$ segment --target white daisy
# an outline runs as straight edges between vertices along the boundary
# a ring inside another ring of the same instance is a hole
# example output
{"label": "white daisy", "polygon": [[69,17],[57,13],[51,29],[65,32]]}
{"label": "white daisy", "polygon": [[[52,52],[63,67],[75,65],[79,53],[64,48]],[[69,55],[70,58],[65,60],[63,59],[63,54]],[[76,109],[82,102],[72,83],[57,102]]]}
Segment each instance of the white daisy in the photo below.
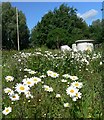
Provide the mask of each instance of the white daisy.
{"label": "white daisy", "polygon": [[30,99],[28,98],[33,98],[33,95],[31,95],[30,91],[27,91],[25,92],[26,98]]}
{"label": "white daisy", "polygon": [[40,78],[45,78],[47,76],[45,75],[41,75]]}
{"label": "white daisy", "polygon": [[70,107],[69,104],[70,103],[64,103],[64,107]]}
{"label": "white daisy", "polygon": [[56,94],[56,98],[60,98],[62,96],[60,94]]}
{"label": "white daisy", "polygon": [[82,88],[83,85],[82,82],[78,82],[74,81],[76,82],[71,83],[71,85],[77,88]]}
{"label": "white daisy", "polygon": [[71,95],[69,96],[71,97],[75,96],[78,91],[78,89],[72,86],[71,86],[69,87],[68,87],[66,91],[67,95]]}
{"label": "white daisy", "polygon": [[15,88],[16,90],[19,94],[22,93],[23,93],[29,90],[30,88],[29,89],[28,85],[26,85],[19,83],[20,84],[17,83]]}
{"label": "white daisy", "polygon": [[47,72],[48,77],[49,75],[50,77],[53,73],[53,71],[49,70]]}
{"label": "white daisy", "polygon": [[27,79],[23,79],[23,81],[22,81],[24,85],[28,85],[30,87],[34,86],[34,83],[32,79],[26,78]]}
{"label": "white daisy", "polygon": [[15,94],[13,93],[15,92],[11,89],[7,87],[8,88],[3,89],[5,90],[3,91],[9,95]]}
{"label": "white daisy", "polygon": [[55,78],[60,77],[58,76],[60,75],[55,72],[53,72],[51,76],[53,78]]}
{"label": "white daisy", "polygon": [[9,114],[12,110],[12,108],[10,107],[5,107],[5,109],[1,112],[5,115]]}
{"label": "white daisy", "polygon": [[75,101],[79,98],[81,98],[82,93],[79,92],[77,93],[76,94],[73,98],[72,96],[73,101]]}
{"label": "white daisy", "polygon": [[36,72],[32,70],[28,72],[30,73],[28,74],[35,74]]}
{"label": "white daisy", "polygon": [[67,80],[63,79],[62,78],[61,82],[67,82]]}
{"label": "white daisy", "polygon": [[30,78],[34,83],[35,84],[39,83],[40,81],[41,83],[41,79],[37,77],[33,77],[31,78]]}
{"label": "white daisy", "polygon": [[7,82],[11,81],[10,82],[14,80],[14,77],[12,76],[6,76],[5,78]]}
{"label": "white daisy", "polygon": [[78,80],[78,77],[76,76],[70,76],[69,78],[72,80]]}
{"label": "white daisy", "polygon": [[69,74],[68,74],[61,75],[65,78],[70,78],[70,75]]}
{"label": "white daisy", "polygon": [[43,86],[43,87],[45,91],[52,92],[53,92],[53,88],[46,85]]}
{"label": "white daisy", "polygon": [[18,94],[14,94],[9,96],[12,101],[20,100],[19,99],[19,95]]}
{"label": "white daisy", "polygon": [[60,77],[58,76],[60,75],[55,72],[48,70],[47,73],[47,75],[53,78],[55,78]]}

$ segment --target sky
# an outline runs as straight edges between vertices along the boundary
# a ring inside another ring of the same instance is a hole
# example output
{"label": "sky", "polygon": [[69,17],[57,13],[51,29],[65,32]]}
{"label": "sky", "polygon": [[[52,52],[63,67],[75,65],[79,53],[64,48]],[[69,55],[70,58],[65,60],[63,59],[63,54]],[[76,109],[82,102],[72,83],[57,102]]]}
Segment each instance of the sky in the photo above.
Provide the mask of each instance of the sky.
{"label": "sky", "polygon": [[41,19],[44,15],[45,14],[50,10],[52,10],[53,12],[54,8],[58,8],[60,5],[64,3],[71,7],[73,7],[77,9],[78,10],[77,13],[78,17],[82,17],[86,22],[89,26],[92,22],[93,21],[97,19],[102,19],[102,14],[101,10],[102,6],[102,2],[11,2],[11,5],[14,7],[16,7],[24,13],[26,17],[27,23],[29,30],[30,30],[35,26],[36,26],[38,21],[41,21]]}

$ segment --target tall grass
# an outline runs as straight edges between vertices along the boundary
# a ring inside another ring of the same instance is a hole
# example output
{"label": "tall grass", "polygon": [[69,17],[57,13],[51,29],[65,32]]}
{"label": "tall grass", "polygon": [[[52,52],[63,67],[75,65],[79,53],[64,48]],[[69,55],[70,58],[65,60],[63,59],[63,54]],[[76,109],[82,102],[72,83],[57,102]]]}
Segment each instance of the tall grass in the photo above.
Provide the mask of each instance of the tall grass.
{"label": "tall grass", "polygon": [[[44,48],[40,48],[36,49],[32,49],[26,50],[20,52],[14,51],[3,51],[3,62],[2,77],[3,97],[3,111],[5,107],[11,106],[12,108],[12,112],[7,115],[3,115],[3,118],[17,118],[19,117],[20,119],[25,118],[63,118],[97,118],[102,119],[103,115],[103,106],[102,102],[103,86],[102,82],[103,68],[102,59],[102,55],[101,51],[95,51],[92,53],[88,52],[82,53],[78,53],[70,52],[62,53],[61,51],[55,50],[51,50]],[[5,94],[4,90],[7,86],[8,87],[14,90],[15,90],[14,86],[15,88],[16,83],[21,83],[23,79],[27,77],[30,78],[34,76],[38,77],[40,78],[42,74],[47,76],[41,79],[43,81],[33,86],[30,91],[33,96],[33,98],[31,98],[27,99],[24,94],[19,95],[20,97],[19,101],[14,101],[14,102],[10,100],[9,95]],[[70,86],[73,81],[69,78],[64,78],[63,76],[64,74],[68,74],[72,76],[76,76],[80,79],[76,80],[83,83],[83,87],[79,90],[82,94],[82,98],[75,101],[74,102],[70,96],[66,94],[66,89]],[[47,70],[50,70],[55,72],[60,75],[56,78],[53,78],[47,75]],[[53,88],[53,92],[50,92],[44,91],[43,85],[47,85]],[[10,82],[6,81],[5,77],[10,75],[14,77],[14,81]],[[30,74],[27,72],[23,70],[26,68],[36,71],[36,74]],[[69,103],[69,107],[64,107],[64,103]],[[56,94],[60,93],[61,97],[57,99]],[[68,81],[67,82],[63,82],[60,80],[64,79]]]}

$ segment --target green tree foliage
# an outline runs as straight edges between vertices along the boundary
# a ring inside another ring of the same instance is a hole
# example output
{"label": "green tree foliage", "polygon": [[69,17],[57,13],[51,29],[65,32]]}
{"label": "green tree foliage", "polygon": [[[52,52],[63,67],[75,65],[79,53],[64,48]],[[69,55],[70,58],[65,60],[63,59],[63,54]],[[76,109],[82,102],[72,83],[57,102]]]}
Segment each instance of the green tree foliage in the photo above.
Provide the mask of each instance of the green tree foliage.
{"label": "green tree foliage", "polygon": [[[16,22],[17,24],[16,19],[16,8],[12,7],[10,3],[8,2],[4,3],[2,3],[2,45],[7,49],[17,49],[17,26]],[[19,11],[18,13],[19,23],[19,33],[20,45],[20,49],[23,49],[28,47],[29,41],[29,30],[26,24],[26,20],[25,15],[21,12],[23,11]]]}
{"label": "green tree foliage", "polygon": [[89,26],[90,36],[90,38],[94,39],[96,42],[96,43],[100,43],[104,42],[104,36],[103,38],[104,34],[103,36],[104,32],[104,22],[103,24],[104,20],[102,20],[102,21],[98,19],[94,21],[93,20],[92,25]]}
{"label": "green tree foliage", "polygon": [[[70,47],[72,43],[73,43],[78,39],[85,38],[89,38],[88,27],[86,23],[80,18],[78,18],[76,13],[76,9],[66,6],[68,5],[62,4],[58,9],[56,8],[55,7],[54,11],[50,11],[42,17],[42,19],[33,29],[31,35],[31,45],[33,46],[37,46],[37,45],[41,46],[42,45],[46,45],[50,48],[57,48],[61,46],[59,45],[66,43],[67,43]],[[65,32],[66,31],[67,34],[62,34],[62,28]],[[58,35],[58,42],[57,41],[57,34],[56,36],[55,31],[57,31]],[[54,43],[56,43],[52,45],[48,42]],[[60,27],[60,33],[59,31],[58,27],[59,29]],[[57,43],[59,44],[58,46],[56,45]],[[61,36],[64,36],[64,40],[63,37]],[[50,37],[51,35],[52,37],[52,38]],[[61,38],[62,37],[62,40]]]}
{"label": "green tree foliage", "polygon": [[50,48],[58,48],[63,44],[68,44],[68,33],[65,29],[59,28],[57,28],[49,32],[48,36],[47,37],[46,45]]}

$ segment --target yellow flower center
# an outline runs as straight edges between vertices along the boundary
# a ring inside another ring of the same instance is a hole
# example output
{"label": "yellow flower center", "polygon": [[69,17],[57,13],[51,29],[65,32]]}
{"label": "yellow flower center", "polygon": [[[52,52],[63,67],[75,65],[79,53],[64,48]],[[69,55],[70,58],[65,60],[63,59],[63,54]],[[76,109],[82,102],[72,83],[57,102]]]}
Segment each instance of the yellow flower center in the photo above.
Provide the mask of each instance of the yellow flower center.
{"label": "yellow flower center", "polygon": [[20,88],[20,90],[24,90],[25,89],[22,85]]}
{"label": "yellow flower center", "polygon": [[9,112],[8,108],[6,111],[7,112]]}
{"label": "yellow flower center", "polygon": [[77,83],[75,83],[75,86],[79,86],[79,84]]}
{"label": "yellow flower center", "polygon": [[53,75],[56,76],[55,72]]}
{"label": "yellow flower center", "polygon": [[34,81],[36,82],[37,80],[35,77]]}
{"label": "yellow flower center", "polygon": [[70,90],[71,93],[74,93],[74,90]]}
{"label": "yellow flower center", "polygon": [[28,81],[27,84],[31,84],[32,83]]}
{"label": "yellow flower center", "polygon": [[49,87],[45,88],[46,92],[49,88],[47,88]]}
{"label": "yellow flower center", "polygon": [[11,90],[9,90],[6,92],[11,92]]}

